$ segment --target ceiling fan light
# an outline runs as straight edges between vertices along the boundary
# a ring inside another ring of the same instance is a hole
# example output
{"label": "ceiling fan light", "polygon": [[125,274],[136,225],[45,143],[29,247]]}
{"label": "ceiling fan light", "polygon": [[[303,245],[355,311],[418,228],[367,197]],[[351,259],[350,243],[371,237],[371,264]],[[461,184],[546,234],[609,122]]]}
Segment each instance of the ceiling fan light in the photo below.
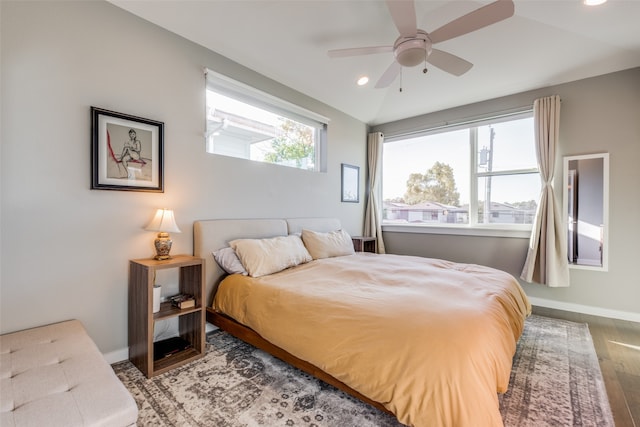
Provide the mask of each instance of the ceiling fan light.
{"label": "ceiling fan light", "polygon": [[407,67],[412,67],[423,63],[426,59],[428,53],[427,50],[427,45],[426,40],[414,38],[402,42],[396,45],[394,52],[397,62],[401,65]]}
{"label": "ceiling fan light", "polygon": [[396,58],[398,62],[403,66],[412,67],[424,62],[426,55],[424,49],[416,48],[411,48],[399,53]]}

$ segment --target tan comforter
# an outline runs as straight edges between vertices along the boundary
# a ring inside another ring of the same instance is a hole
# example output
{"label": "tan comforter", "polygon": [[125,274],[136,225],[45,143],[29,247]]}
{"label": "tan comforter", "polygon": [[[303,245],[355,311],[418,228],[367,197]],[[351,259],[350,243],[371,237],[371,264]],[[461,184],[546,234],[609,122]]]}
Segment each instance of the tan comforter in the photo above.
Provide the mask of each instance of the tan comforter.
{"label": "tan comforter", "polygon": [[425,258],[391,255],[358,254],[319,260],[264,277],[253,278],[236,275],[229,276],[219,285],[213,307],[256,331],[264,338],[294,355],[313,364],[393,412],[402,423],[415,426],[502,426],[497,393],[506,391],[517,341],[523,329],[525,317],[530,313],[530,305],[519,284],[509,274],[486,267]]}

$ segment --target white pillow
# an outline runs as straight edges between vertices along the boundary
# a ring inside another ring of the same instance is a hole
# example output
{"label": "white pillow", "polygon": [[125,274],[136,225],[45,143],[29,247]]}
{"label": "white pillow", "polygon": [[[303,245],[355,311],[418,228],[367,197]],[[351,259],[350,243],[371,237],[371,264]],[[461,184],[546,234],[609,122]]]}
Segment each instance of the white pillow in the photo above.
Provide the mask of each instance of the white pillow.
{"label": "white pillow", "polygon": [[258,277],[278,272],[287,268],[311,261],[312,259],[299,236],[291,235],[265,239],[239,239],[229,242],[230,246],[234,249],[240,260],[251,277]]}
{"label": "white pillow", "polygon": [[247,275],[248,273],[242,264],[235,251],[230,247],[226,247],[213,252],[214,258],[219,265],[223,269],[230,274],[238,274]]}
{"label": "white pillow", "polygon": [[352,240],[349,234],[343,230],[338,230],[326,233],[316,232],[310,230],[302,229],[302,239],[306,247],[313,259],[318,259],[355,254],[355,252]]}

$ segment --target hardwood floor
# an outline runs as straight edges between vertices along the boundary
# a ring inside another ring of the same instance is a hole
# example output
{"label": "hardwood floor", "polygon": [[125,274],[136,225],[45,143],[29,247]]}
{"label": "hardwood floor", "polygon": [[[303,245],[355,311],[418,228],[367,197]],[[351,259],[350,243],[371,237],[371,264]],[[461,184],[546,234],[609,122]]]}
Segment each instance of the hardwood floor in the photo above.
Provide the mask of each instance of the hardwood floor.
{"label": "hardwood floor", "polygon": [[532,310],[534,314],[588,324],[599,361],[615,422],[616,427],[640,427],[640,323],[594,316],[578,313],[568,312],[535,306]]}

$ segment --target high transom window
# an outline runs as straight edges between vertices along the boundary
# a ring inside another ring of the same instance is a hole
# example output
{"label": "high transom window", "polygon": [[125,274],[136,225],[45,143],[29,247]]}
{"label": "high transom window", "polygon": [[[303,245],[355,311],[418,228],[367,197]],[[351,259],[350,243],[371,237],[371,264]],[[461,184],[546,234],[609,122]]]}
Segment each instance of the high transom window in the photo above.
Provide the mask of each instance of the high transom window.
{"label": "high transom window", "polygon": [[314,171],[324,171],[324,155],[326,143],[326,132],[328,119],[305,109],[214,72],[207,69],[206,78],[206,151],[211,153],[271,163]]}
{"label": "high transom window", "polygon": [[383,224],[401,225],[405,224],[446,227],[485,227],[526,229],[531,227],[535,217],[541,186],[535,151],[532,113],[528,111],[509,116],[450,126],[386,138],[383,153]]}

